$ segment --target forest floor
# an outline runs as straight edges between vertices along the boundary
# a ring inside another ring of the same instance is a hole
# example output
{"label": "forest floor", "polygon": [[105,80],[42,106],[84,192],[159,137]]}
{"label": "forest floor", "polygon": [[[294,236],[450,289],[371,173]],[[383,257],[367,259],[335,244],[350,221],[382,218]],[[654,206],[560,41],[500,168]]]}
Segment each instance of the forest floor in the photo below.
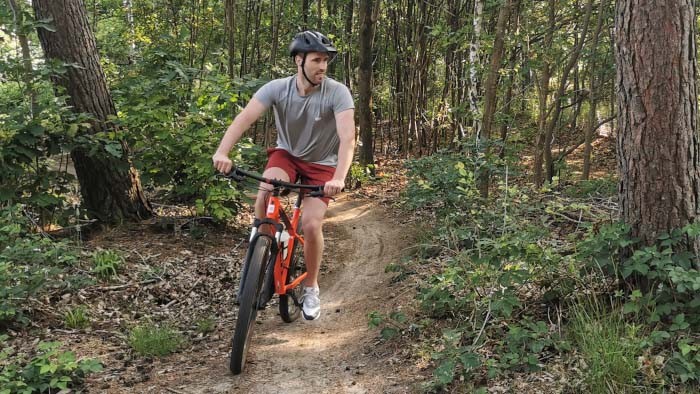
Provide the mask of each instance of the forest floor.
{"label": "forest floor", "polygon": [[[247,247],[249,213],[242,213],[235,225],[223,226],[196,224],[187,208],[160,206],[160,216],[149,222],[104,230],[81,245],[86,252],[102,249],[117,250],[127,258],[116,278],[82,287],[76,291],[34,300],[35,318],[29,330],[11,333],[12,341],[18,348],[31,348],[39,339],[61,342],[81,358],[91,357],[103,363],[104,371],[91,375],[86,382],[87,392],[118,393],[410,393],[421,391],[421,383],[431,378],[430,361],[420,358],[428,344],[413,343],[409,340],[382,341],[378,330],[369,328],[369,313],[376,311],[384,315],[401,310],[412,316],[416,306],[415,293],[420,275],[399,281],[385,271],[387,266],[404,258],[419,232],[411,222],[429,222],[430,218],[407,217],[392,204],[405,184],[397,159],[382,165],[389,177],[342,195],[330,205],[325,226],[326,244],[321,275],[322,318],[318,321],[283,323],[279,317],[275,298],[270,306],[259,314],[244,373],[234,377],[228,370],[228,356],[237,313],[233,300],[239,279],[240,266]],[[171,328],[182,334],[182,344],[177,352],[163,357],[148,357],[137,354],[129,343],[134,328],[150,323]],[[596,140],[598,154],[593,162],[593,176],[604,176],[614,160],[614,145],[609,138]],[[91,324],[85,329],[67,329],[63,321],[65,311],[77,306],[86,306]],[[540,386],[529,379],[504,381],[491,387],[497,393],[499,387],[517,387],[525,392]],[[581,165],[575,153],[571,159],[571,179]]]}
{"label": "forest floor", "polygon": [[[45,300],[54,310],[45,311],[47,316],[60,316],[59,311],[74,305],[87,305],[91,323],[89,329],[66,330],[57,319],[48,318],[41,323],[42,338],[61,342],[79,356],[96,358],[104,364],[104,371],[90,376],[85,385],[89,392],[126,393],[404,393],[417,391],[418,384],[429,372],[413,367],[411,350],[379,339],[379,332],[368,327],[369,312],[388,313],[413,302],[411,283],[392,281],[392,274],[384,272],[387,265],[398,260],[412,242],[389,204],[400,190],[385,182],[344,194],[331,204],[324,227],[326,247],[321,278],[322,315],[320,321],[308,322],[301,319],[288,325],[279,318],[276,298],[258,316],[245,370],[242,375],[234,376],[228,371],[228,355],[237,312],[233,302],[241,262],[247,246],[248,218],[241,218],[239,228],[196,226],[184,219],[161,225],[165,216],[150,224],[119,227],[99,234],[83,245],[87,250],[112,249],[127,254],[126,264],[116,280],[89,286],[58,300]],[[163,357],[146,357],[136,354],[129,345],[129,336],[134,327],[149,323],[171,327],[183,334],[183,344],[179,352]],[[30,341],[33,334],[23,338],[19,333],[18,341]]]}

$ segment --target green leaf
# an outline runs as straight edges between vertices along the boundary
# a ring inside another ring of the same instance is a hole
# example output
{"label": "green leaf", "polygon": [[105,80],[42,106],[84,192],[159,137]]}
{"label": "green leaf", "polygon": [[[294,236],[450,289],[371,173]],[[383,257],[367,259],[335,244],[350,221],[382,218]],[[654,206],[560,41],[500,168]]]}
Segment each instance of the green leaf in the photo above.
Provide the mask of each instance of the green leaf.
{"label": "green leaf", "polygon": [[122,144],[116,143],[105,144],[105,150],[111,155],[117,158],[121,158],[123,153],[121,145]]}
{"label": "green leaf", "polygon": [[397,336],[399,332],[396,328],[390,327],[386,327],[381,330],[380,335],[385,339],[391,339]]}
{"label": "green leaf", "polygon": [[624,314],[637,313],[640,311],[640,307],[637,303],[633,302],[629,302],[624,304],[623,308],[623,312]]}
{"label": "green leaf", "polygon": [[440,384],[445,385],[450,383],[453,381],[454,377],[455,361],[450,359],[442,362],[440,366],[434,371],[434,374]]}
{"label": "green leaf", "polygon": [[481,358],[478,354],[471,352],[465,352],[460,355],[460,361],[465,368],[469,369],[473,369],[478,368],[481,364]]}

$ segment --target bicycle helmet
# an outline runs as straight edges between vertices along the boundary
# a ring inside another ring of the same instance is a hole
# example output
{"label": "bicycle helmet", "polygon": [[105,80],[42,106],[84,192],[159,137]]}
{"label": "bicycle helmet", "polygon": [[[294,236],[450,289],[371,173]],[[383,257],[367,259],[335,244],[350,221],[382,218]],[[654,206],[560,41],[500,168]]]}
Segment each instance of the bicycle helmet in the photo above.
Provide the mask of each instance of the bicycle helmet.
{"label": "bicycle helmet", "polygon": [[296,34],[289,47],[290,56],[293,57],[298,54],[305,54],[309,52],[325,52],[330,56],[329,63],[336,56],[337,51],[330,39],[321,33],[320,32],[307,30]]}
{"label": "bicycle helmet", "polygon": [[316,31],[307,30],[296,34],[289,48],[290,56],[293,57],[297,55],[303,54],[302,64],[301,62],[302,73],[306,80],[313,86],[319,86],[315,83],[306,75],[305,66],[307,53],[312,52],[316,52],[327,53],[329,56],[328,63],[332,62],[337,54],[337,51],[328,37]]}

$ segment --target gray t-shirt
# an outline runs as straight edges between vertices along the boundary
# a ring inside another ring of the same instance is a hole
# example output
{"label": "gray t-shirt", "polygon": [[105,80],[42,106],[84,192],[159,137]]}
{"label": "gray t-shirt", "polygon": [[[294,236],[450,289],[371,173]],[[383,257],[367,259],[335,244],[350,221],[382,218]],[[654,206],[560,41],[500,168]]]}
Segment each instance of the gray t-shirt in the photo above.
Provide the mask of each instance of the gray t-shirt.
{"label": "gray t-shirt", "polygon": [[262,103],[266,108],[273,107],[278,132],[277,147],[286,150],[296,157],[308,162],[337,167],[339,142],[336,125],[335,114],[355,107],[348,87],[330,78],[324,78],[321,88],[306,96],[300,96],[296,87],[296,75],[289,77],[270,81],[258,90],[253,97]]}

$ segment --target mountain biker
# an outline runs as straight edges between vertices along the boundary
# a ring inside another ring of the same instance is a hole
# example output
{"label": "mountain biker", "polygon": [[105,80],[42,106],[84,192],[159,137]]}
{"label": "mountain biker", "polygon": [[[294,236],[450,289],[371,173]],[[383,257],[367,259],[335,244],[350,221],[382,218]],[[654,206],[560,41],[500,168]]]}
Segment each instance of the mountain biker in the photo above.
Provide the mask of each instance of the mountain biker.
{"label": "mountain biker", "polygon": [[[212,158],[214,167],[222,173],[227,173],[233,168],[228,153],[246,130],[269,108],[273,108],[278,136],[276,148],[268,150],[268,161],[263,176],[289,182],[300,176],[302,183],[324,185],[324,198],[305,197],[302,229],[305,237],[304,252],[307,274],[301,299],[303,316],[308,320],[318,319],[321,314],[318,277],[324,245],[322,224],[330,198],[340,192],[345,187],[344,180],[351,165],[354,149],[355,129],[353,100],[349,90],[345,85],[326,76],[327,66],[338,54],[330,39],[317,31],[305,31],[296,34],[289,47],[289,52],[297,67],[297,74],[288,77],[270,81],[258,90],[247,105],[235,118],[227,130]],[[265,218],[265,202],[271,186],[262,182],[255,203],[255,214],[257,218]]]}

